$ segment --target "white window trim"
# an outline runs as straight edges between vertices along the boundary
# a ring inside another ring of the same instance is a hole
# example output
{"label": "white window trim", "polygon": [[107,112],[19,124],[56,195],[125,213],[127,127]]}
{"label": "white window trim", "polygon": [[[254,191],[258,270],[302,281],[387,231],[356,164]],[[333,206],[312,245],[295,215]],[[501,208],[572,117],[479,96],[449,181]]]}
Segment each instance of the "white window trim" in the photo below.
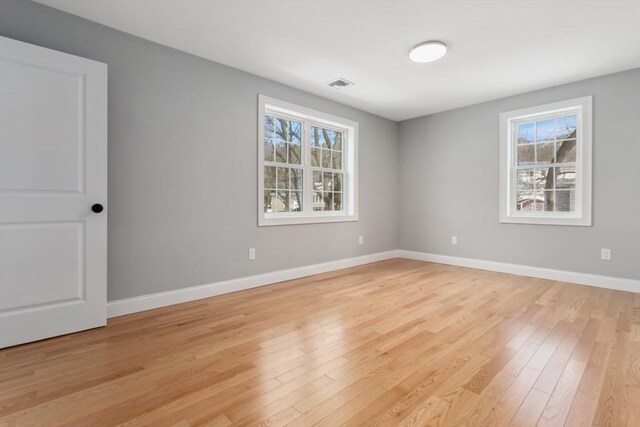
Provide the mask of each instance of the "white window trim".
{"label": "white window trim", "polygon": [[[358,123],[260,94],[258,99],[258,226],[266,226],[358,221],[358,184],[357,161]],[[304,151],[302,168],[304,171],[303,190],[304,206],[308,211],[284,213],[270,213],[264,212],[264,118],[267,111],[305,121],[302,145]],[[308,200],[313,188],[311,168],[306,162],[310,155],[310,147],[308,143],[308,128],[311,124],[322,125],[343,130],[345,134],[343,157],[343,165],[345,177],[345,191],[343,195],[343,211],[309,211],[312,201]]]}
{"label": "white window trim", "polygon": [[[502,113],[500,117],[500,209],[499,220],[503,223],[540,224],[553,225],[591,226],[592,192],[592,96],[587,96],[570,100]],[[576,126],[578,130],[578,139],[576,151],[576,208],[575,212],[566,213],[562,212],[516,212],[515,207],[515,189],[513,185],[515,181],[515,170],[511,167],[514,160],[514,142],[515,134],[512,127],[513,122],[529,119],[535,120],[546,115],[553,115],[567,111],[571,112],[575,111],[577,115]]]}

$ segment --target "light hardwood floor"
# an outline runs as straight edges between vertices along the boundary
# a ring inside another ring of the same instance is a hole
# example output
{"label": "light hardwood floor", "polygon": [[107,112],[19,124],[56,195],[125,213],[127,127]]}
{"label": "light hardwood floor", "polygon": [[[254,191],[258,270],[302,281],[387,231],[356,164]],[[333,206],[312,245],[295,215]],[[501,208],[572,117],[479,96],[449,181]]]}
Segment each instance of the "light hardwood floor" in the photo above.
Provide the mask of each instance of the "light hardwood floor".
{"label": "light hardwood floor", "polygon": [[409,260],[396,259],[112,319],[107,327],[7,349],[0,352],[0,425],[167,425],[188,426],[264,425],[327,426],[349,425],[556,426],[640,426],[640,295],[596,288]]}

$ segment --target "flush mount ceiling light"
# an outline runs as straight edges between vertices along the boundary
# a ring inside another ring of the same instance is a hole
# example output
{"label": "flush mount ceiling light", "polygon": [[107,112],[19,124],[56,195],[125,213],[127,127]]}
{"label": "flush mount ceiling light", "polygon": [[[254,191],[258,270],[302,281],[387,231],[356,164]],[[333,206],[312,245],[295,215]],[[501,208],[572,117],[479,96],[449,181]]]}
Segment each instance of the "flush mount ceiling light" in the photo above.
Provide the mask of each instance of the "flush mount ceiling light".
{"label": "flush mount ceiling light", "polygon": [[410,51],[409,56],[412,61],[422,63],[433,62],[443,57],[447,52],[447,45],[440,41],[434,40],[421,43],[413,47]]}

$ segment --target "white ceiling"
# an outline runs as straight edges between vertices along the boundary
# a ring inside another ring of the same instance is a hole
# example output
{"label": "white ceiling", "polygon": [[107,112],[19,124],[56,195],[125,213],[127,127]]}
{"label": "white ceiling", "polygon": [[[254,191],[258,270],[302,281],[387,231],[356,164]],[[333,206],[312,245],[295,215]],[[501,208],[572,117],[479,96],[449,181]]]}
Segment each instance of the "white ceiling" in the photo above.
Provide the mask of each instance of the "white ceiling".
{"label": "white ceiling", "polygon": [[[395,120],[401,120],[640,66],[640,1],[308,1],[120,0],[35,0],[50,6],[161,44],[194,54]],[[408,50],[416,43],[438,38],[450,45],[450,51],[442,60],[428,64],[414,64],[408,58]],[[340,76],[357,84],[352,87],[338,90],[325,87],[326,82]]]}

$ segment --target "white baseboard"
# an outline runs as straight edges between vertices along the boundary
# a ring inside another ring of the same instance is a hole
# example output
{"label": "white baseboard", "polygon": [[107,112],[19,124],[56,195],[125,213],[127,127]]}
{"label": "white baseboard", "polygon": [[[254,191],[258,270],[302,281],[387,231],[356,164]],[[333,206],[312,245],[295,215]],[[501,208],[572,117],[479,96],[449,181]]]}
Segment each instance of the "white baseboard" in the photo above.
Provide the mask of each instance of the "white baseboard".
{"label": "white baseboard", "polygon": [[109,318],[200,299],[280,282],[295,279],[312,275],[398,257],[398,250],[389,251],[305,266],[223,281],[197,286],[113,301],[108,303],[108,314]]}
{"label": "white baseboard", "polygon": [[404,250],[398,250],[398,257],[431,262],[506,273],[525,276],[567,282],[630,292],[640,293],[640,280],[613,277],[551,269],[545,268],[476,259],[450,256],[419,252]]}
{"label": "white baseboard", "polygon": [[394,250],[378,253],[267,273],[170,291],[108,302],[108,314],[109,318],[214,296],[327,272],[394,258],[404,258],[492,271],[599,287],[630,292],[640,293],[640,280],[627,279],[521,265],[467,258],[449,256],[404,250]]}

